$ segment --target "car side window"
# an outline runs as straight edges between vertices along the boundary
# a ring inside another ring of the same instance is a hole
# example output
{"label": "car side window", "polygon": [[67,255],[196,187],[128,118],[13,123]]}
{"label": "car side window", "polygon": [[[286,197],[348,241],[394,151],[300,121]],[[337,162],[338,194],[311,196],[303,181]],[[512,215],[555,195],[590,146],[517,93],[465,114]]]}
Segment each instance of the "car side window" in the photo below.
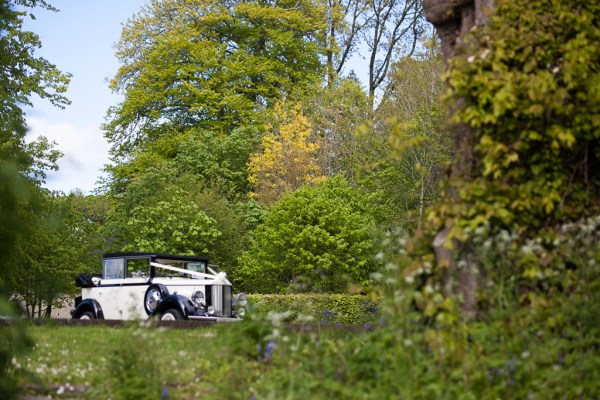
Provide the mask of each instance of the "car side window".
{"label": "car side window", "polygon": [[150,258],[136,258],[134,259],[127,259],[127,278],[131,277],[136,278],[145,277],[149,276],[149,268]]}
{"label": "car side window", "polygon": [[113,259],[103,259],[103,279],[115,279],[124,278],[125,274],[125,260],[122,258],[117,258]]}

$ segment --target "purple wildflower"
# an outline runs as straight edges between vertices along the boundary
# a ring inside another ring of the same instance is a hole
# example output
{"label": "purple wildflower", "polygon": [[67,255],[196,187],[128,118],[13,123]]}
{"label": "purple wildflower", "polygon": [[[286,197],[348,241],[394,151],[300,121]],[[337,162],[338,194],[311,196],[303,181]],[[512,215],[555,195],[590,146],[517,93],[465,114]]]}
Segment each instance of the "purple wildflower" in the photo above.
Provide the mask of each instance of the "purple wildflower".
{"label": "purple wildflower", "polygon": [[265,360],[270,360],[273,352],[275,349],[276,345],[274,341],[269,341],[266,346],[264,356]]}
{"label": "purple wildflower", "polygon": [[163,400],[168,399],[169,395],[168,388],[164,387],[163,386],[160,399]]}

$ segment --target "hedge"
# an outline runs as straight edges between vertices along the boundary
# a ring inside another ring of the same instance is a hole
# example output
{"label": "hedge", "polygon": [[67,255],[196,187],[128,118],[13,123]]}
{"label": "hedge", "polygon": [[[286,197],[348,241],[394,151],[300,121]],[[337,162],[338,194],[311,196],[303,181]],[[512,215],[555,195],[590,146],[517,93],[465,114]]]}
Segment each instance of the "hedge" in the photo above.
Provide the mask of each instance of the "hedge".
{"label": "hedge", "polygon": [[379,320],[379,303],[361,295],[331,294],[291,294],[287,295],[269,294],[249,294],[248,299],[252,310],[264,312],[289,312],[288,321],[307,319],[336,323],[362,324]]}

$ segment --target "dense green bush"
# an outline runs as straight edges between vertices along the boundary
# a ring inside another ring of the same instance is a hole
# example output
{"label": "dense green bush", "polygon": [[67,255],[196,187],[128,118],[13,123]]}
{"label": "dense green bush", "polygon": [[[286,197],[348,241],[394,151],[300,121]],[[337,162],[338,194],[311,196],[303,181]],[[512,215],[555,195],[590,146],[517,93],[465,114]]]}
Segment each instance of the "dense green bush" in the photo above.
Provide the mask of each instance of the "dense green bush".
{"label": "dense green bush", "polygon": [[375,220],[366,197],[350,186],[342,176],[335,176],[316,186],[303,186],[295,192],[288,193],[271,208],[263,223],[255,230],[249,250],[240,256],[240,268],[236,275],[244,291],[259,293],[308,293],[312,292],[335,293],[346,293],[349,284],[357,284],[368,288],[371,284],[370,275],[375,271],[377,265],[374,259],[375,248],[372,236],[375,225]]}
{"label": "dense green bush", "polygon": [[313,319],[317,321],[322,321],[339,323],[360,324],[371,322],[380,318],[379,307],[379,302],[362,295],[328,294],[295,294],[285,295],[263,294],[254,294],[248,296],[251,305],[255,311],[262,312],[286,313],[286,319],[291,320]]}

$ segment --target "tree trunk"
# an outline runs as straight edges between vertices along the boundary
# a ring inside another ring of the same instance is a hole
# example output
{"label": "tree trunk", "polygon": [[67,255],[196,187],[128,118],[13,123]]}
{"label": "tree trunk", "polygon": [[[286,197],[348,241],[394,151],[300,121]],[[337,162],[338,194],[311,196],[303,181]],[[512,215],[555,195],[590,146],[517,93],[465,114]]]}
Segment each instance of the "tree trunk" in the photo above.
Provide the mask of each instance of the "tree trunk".
{"label": "tree trunk", "polygon": [[[461,44],[461,36],[477,26],[481,26],[487,24],[490,14],[493,9],[493,0],[423,0],[423,5],[427,21],[433,24],[441,41],[442,51],[446,61],[456,55],[456,50]],[[459,293],[462,299],[461,308],[461,317],[465,320],[473,318],[476,312],[477,266],[475,262],[465,250],[465,243],[454,241],[453,246],[455,250],[450,250],[448,240],[450,229],[446,228],[438,233],[435,238],[433,244],[439,266],[442,270],[443,283],[447,293],[452,290],[448,285],[450,273],[456,273]],[[451,175],[457,175],[467,181],[471,178],[474,159],[474,137],[472,129],[465,124],[453,126],[454,136],[454,159],[451,169]],[[459,201],[456,192],[450,187],[448,194],[452,200]],[[454,262],[456,250],[463,255],[458,263]],[[454,106],[459,107],[460,103]]]}

